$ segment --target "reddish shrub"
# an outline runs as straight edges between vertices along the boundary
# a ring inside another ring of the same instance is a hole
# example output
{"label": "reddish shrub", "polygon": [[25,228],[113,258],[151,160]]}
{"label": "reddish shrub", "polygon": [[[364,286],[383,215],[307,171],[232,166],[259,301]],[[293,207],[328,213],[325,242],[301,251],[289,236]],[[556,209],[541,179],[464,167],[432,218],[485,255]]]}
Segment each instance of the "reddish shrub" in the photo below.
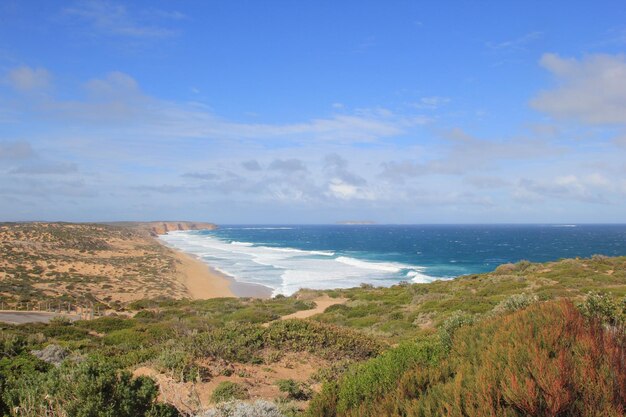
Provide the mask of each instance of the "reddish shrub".
{"label": "reddish shrub", "polygon": [[431,367],[417,366],[398,378],[398,387],[394,395],[388,395],[367,409],[349,410],[346,416],[407,416],[492,417],[576,417],[584,416],[624,417],[626,407],[626,347],[623,330],[605,327],[600,323],[586,320],[569,301],[560,301],[534,305],[525,310],[460,329],[456,334],[450,355],[445,361]]}

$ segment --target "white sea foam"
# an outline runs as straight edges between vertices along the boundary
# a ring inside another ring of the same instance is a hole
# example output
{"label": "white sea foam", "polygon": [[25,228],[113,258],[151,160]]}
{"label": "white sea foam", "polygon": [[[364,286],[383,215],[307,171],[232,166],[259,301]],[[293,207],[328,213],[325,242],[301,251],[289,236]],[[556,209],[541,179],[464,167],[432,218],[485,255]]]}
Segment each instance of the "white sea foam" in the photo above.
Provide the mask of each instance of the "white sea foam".
{"label": "white sea foam", "polygon": [[253,246],[254,244],[249,242],[245,242],[233,241],[229,244],[239,246]]}
{"label": "white sea foam", "polygon": [[246,228],[241,228],[241,230],[291,230],[294,228],[290,227],[244,227]]}
{"label": "white sea foam", "polygon": [[359,268],[364,269],[375,270],[380,271],[391,272],[395,273],[399,272],[403,269],[409,269],[414,268],[413,266],[396,263],[384,262],[375,262],[360,260],[355,258],[340,256],[335,259],[339,262]]}
{"label": "white sea foam", "polygon": [[273,289],[274,294],[291,294],[302,288],[322,289],[354,287],[366,282],[375,285],[392,285],[408,277],[415,282],[428,282],[434,279],[422,273],[424,269],[418,266],[399,263],[363,260],[344,255],[338,256],[333,251],[320,251],[281,247],[257,246],[249,242],[228,242],[212,236],[195,232],[176,231],[160,237],[164,242],[178,249],[197,255],[217,270],[234,278],[239,281],[264,285]]}
{"label": "white sea foam", "polygon": [[308,255],[333,256],[336,254],[330,251],[317,251],[313,250],[311,251],[307,250],[303,250],[292,248],[273,247],[263,246],[258,247],[279,252],[291,253],[295,254]]}
{"label": "white sea foam", "polygon": [[426,283],[431,282],[436,278],[423,274],[416,270],[412,270],[407,272],[406,276],[407,278],[411,278],[411,281],[415,283]]}

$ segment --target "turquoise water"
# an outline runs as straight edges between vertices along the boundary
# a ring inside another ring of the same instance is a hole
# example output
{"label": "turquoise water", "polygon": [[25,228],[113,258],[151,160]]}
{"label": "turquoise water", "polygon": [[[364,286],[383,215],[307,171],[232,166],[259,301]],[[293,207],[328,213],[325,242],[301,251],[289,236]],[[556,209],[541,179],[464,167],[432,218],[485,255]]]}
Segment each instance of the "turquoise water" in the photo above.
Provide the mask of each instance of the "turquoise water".
{"label": "turquoise water", "polygon": [[626,255],[626,225],[425,225],[395,226],[379,225],[273,226],[230,225],[213,231],[175,232],[162,237],[169,245],[198,256],[212,266],[240,281],[266,285],[276,293],[290,294],[303,287],[320,289],[358,286],[361,282],[376,285],[391,285],[400,281],[429,282],[436,279],[448,279],[459,275],[490,271],[500,264],[524,259],[540,262],[571,257],[587,257],[595,254]]}

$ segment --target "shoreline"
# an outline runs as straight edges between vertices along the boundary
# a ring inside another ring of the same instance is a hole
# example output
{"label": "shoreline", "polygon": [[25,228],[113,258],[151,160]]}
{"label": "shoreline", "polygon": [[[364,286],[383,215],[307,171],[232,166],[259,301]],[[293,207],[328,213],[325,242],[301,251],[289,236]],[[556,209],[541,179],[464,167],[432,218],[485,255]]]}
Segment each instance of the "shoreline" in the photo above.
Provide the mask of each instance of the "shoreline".
{"label": "shoreline", "polygon": [[259,284],[241,282],[230,276],[218,271],[209,264],[202,260],[194,254],[188,253],[172,247],[168,245],[157,237],[154,238],[167,249],[171,250],[179,264],[177,267],[177,279],[187,290],[192,299],[205,299],[225,297],[250,298],[268,299],[272,297],[273,289]]}

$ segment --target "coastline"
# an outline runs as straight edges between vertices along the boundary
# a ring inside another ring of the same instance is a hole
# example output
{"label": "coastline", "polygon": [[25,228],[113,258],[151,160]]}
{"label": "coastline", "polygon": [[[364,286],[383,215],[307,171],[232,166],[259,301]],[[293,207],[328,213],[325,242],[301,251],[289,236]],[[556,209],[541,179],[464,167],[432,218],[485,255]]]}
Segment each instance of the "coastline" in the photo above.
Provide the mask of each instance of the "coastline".
{"label": "coastline", "polygon": [[272,294],[272,289],[263,285],[240,282],[229,276],[218,271],[196,256],[179,250],[168,245],[157,237],[156,240],[171,251],[178,262],[176,275],[176,279],[186,288],[188,293],[192,299],[205,299],[225,297],[243,297],[266,299],[271,298]]}

